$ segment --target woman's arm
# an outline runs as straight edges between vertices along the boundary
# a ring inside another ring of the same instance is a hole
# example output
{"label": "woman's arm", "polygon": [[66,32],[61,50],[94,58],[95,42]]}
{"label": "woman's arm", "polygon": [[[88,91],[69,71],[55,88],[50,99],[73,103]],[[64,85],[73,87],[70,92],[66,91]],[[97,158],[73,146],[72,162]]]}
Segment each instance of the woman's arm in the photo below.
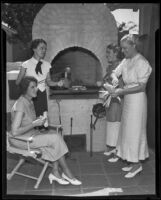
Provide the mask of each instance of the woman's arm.
{"label": "woman's arm", "polygon": [[62,87],[63,85],[63,81],[61,81],[55,82],[51,80],[50,74],[49,71],[46,78],[46,82],[48,86],[57,86]]}
{"label": "woman's arm", "polygon": [[21,67],[21,68],[16,81],[16,85],[18,85],[21,81],[24,76],[25,76],[26,70],[24,67]]}
{"label": "woman's arm", "polygon": [[139,83],[139,85],[131,88],[127,88],[123,89],[123,95],[130,94],[139,93],[140,92],[144,92],[146,87],[146,84],[144,83]]}
{"label": "woman's arm", "polygon": [[119,82],[118,77],[120,77],[122,73],[123,69],[126,64],[126,59],[123,59],[119,65],[115,68],[116,69],[112,71],[111,76],[112,80],[112,84],[115,86],[117,86]]}
{"label": "woman's arm", "polygon": [[23,118],[24,112],[16,111],[13,122],[12,121],[11,131],[13,136],[19,136],[24,134],[28,131],[33,129],[34,127],[43,125],[45,121],[45,119],[41,118],[38,119],[23,127],[22,128],[21,123]]}
{"label": "woman's arm", "polygon": [[112,93],[111,94],[112,97],[116,97],[120,95],[134,94],[135,93],[144,92],[146,87],[146,83],[139,83],[139,85],[131,88],[125,88],[123,89],[119,88],[117,89]]}
{"label": "woman's arm", "polygon": [[118,85],[119,81],[115,73],[111,73],[112,83],[114,86]]}
{"label": "woman's arm", "polygon": [[32,123],[24,127],[21,127],[21,124],[24,113],[19,111],[16,111],[13,122],[12,121],[11,131],[13,136],[17,136],[22,135],[26,132],[34,128],[34,124]]}

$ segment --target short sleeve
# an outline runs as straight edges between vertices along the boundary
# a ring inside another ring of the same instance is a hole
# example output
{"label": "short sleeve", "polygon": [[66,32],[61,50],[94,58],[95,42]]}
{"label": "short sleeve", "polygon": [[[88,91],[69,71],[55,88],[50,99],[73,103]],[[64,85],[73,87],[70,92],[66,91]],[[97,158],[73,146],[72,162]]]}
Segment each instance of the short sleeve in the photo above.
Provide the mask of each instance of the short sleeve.
{"label": "short sleeve", "polygon": [[28,68],[28,62],[26,61],[22,63],[22,67],[26,69]]}
{"label": "short sleeve", "polygon": [[48,73],[49,73],[52,67],[50,63],[48,65]]}
{"label": "short sleeve", "polygon": [[50,70],[52,66],[51,65],[49,62],[49,70]]}
{"label": "short sleeve", "polygon": [[14,105],[13,106],[12,110],[15,112],[15,111],[24,112],[24,106],[22,101],[16,101]]}
{"label": "short sleeve", "polygon": [[138,83],[147,83],[147,82],[152,71],[152,69],[148,62],[149,61],[143,60],[139,60],[137,64],[136,69],[137,79]]}
{"label": "short sleeve", "polygon": [[127,60],[123,59],[125,60],[121,60],[123,61],[115,68],[116,69],[111,72],[113,73],[118,77],[122,74],[122,70],[124,65],[125,65],[125,61]]}

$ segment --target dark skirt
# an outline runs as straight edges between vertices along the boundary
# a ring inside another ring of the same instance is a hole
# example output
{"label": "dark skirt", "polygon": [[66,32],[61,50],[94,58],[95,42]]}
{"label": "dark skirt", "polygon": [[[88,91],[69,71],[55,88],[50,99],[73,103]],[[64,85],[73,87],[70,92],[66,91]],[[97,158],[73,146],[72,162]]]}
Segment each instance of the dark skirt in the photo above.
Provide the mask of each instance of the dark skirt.
{"label": "dark skirt", "polygon": [[118,99],[114,98],[113,97],[108,108],[106,108],[106,120],[110,122],[119,122],[121,121],[122,107],[123,100],[121,98],[121,102],[118,101]]}
{"label": "dark skirt", "polygon": [[35,106],[36,117],[39,117],[41,114],[42,116],[44,111],[48,111],[47,96],[46,90],[42,92],[39,90],[38,89],[37,96],[36,98],[33,98],[34,108]]}

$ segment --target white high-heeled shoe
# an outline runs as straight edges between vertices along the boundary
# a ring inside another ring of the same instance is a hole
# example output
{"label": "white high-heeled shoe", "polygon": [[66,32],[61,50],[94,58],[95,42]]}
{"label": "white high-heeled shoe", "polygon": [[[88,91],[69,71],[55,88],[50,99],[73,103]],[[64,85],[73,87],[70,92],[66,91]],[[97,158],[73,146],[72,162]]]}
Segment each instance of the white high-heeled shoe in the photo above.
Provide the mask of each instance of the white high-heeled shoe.
{"label": "white high-heeled shoe", "polygon": [[135,176],[135,175],[139,173],[143,170],[142,166],[141,165],[138,169],[133,172],[128,172],[125,176],[125,178],[131,178]]}
{"label": "white high-heeled shoe", "polygon": [[117,157],[113,157],[109,159],[108,160],[108,161],[113,163],[118,161],[120,159]]}
{"label": "white high-heeled shoe", "polygon": [[67,180],[73,185],[81,185],[83,183],[75,178],[71,179],[68,177],[63,173],[62,172],[62,177]]}
{"label": "white high-heeled shoe", "polygon": [[58,178],[51,173],[50,173],[48,177],[49,179],[50,184],[52,184],[53,181],[55,181],[62,185],[68,185],[69,183],[69,182],[61,178]]}
{"label": "white high-heeled shoe", "polygon": [[116,153],[116,149],[111,149],[113,150],[104,152],[104,155],[108,156],[112,154],[112,153]]}
{"label": "white high-heeled shoe", "polygon": [[125,166],[127,167],[123,167],[122,170],[123,171],[127,172],[131,170],[132,168],[132,166]]}

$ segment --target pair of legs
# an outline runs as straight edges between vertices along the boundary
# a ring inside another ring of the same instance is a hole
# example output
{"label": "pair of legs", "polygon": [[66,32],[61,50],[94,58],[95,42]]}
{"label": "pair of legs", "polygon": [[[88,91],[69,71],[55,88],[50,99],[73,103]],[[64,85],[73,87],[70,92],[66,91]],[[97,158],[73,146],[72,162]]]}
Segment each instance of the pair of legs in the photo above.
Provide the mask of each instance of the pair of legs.
{"label": "pair of legs", "polygon": [[34,140],[32,146],[35,147],[40,147],[40,151],[41,150],[43,155],[42,156],[44,159],[51,160],[51,162],[53,166],[52,171],[51,173],[57,177],[58,178],[62,178],[62,172],[64,172],[69,178],[73,179],[74,177],[68,166],[65,158],[65,154],[68,152],[68,148],[64,140],[60,134],[54,133],[52,132],[54,131],[50,130],[45,133],[36,135],[34,138]]}
{"label": "pair of legs", "polygon": [[115,153],[115,151],[117,143],[119,131],[120,126],[120,122],[118,121],[110,122],[112,121],[107,121],[106,124],[107,124],[106,127],[106,143],[107,149],[105,154],[108,155],[112,155],[110,154]]}
{"label": "pair of legs", "polygon": [[[82,184],[81,181],[80,181],[74,177],[70,169],[69,168],[65,159],[65,155],[68,151],[67,147],[63,139],[60,135],[56,134],[54,135],[53,133],[53,136],[49,135],[49,139],[48,142],[46,142],[52,146],[48,147],[47,146],[46,153],[49,152],[51,152],[48,154],[49,158],[51,156],[49,154],[52,152],[53,155],[51,157],[54,158],[54,153],[56,157],[57,155],[57,159],[51,163],[53,163],[53,166],[52,171],[49,175],[49,180],[51,184],[53,180],[57,181],[60,185],[61,184],[65,185],[70,183],[73,185],[80,185]],[[49,141],[50,140],[54,139],[55,137],[55,141]],[[54,145],[54,149],[53,151],[52,145]]]}
{"label": "pair of legs", "polygon": [[44,114],[47,119],[46,123],[44,125],[37,127],[37,129],[42,130],[48,130],[48,107],[47,98],[47,94],[46,90],[42,92],[43,91],[38,90],[37,93],[37,97],[33,98],[33,100],[36,116],[37,118],[41,116],[39,115],[44,116]]}
{"label": "pair of legs", "polygon": [[36,117],[40,117],[38,116],[43,115],[44,112],[48,112],[47,96],[46,90],[42,92],[43,91],[38,90],[37,93],[37,97],[33,98],[34,107],[35,109]]}
{"label": "pair of legs", "polygon": [[[70,170],[67,164],[65,159],[65,155],[68,151],[67,145],[66,144],[61,135],[54,133],[51,130],[43,133],[38,132],[40,131],[34,130],[35,134],[33,137],[33,141],[30,144],[30,148],[33,149],[39,149],[42,153],[42,159],[47,160],[48,160],[52,163],[53,167],[52,172],[56,177],[61,178],[60,169],[70,178],[73,178],[73,175]],[[12,144],[12,145],[17,147],[21,149],[27,149],[27,143],[19,140],[12,139],[10,140]],[[23,135],[22,138],[25,137],[29,137],[31,136],[30,132],[29,134]]]}
{"label": "pair of legs", "polygon": [[69,178],[73,179],[74,177],[66,162],[65,157],[66,156],[62,156],[61,158],[56,161],[53,162],[53,165],[52,172],[50,172],[58,178],[62,178],[62,170]]}
{"label": "pair of legs", "polygon": [[109,152],[115,149],[117,144],[119,131],[120,127],[121,115],[122,108],[121,104],[116,98],[112,98],[110,105],[108,108],[106,108],[106,140],[107,152]]}

